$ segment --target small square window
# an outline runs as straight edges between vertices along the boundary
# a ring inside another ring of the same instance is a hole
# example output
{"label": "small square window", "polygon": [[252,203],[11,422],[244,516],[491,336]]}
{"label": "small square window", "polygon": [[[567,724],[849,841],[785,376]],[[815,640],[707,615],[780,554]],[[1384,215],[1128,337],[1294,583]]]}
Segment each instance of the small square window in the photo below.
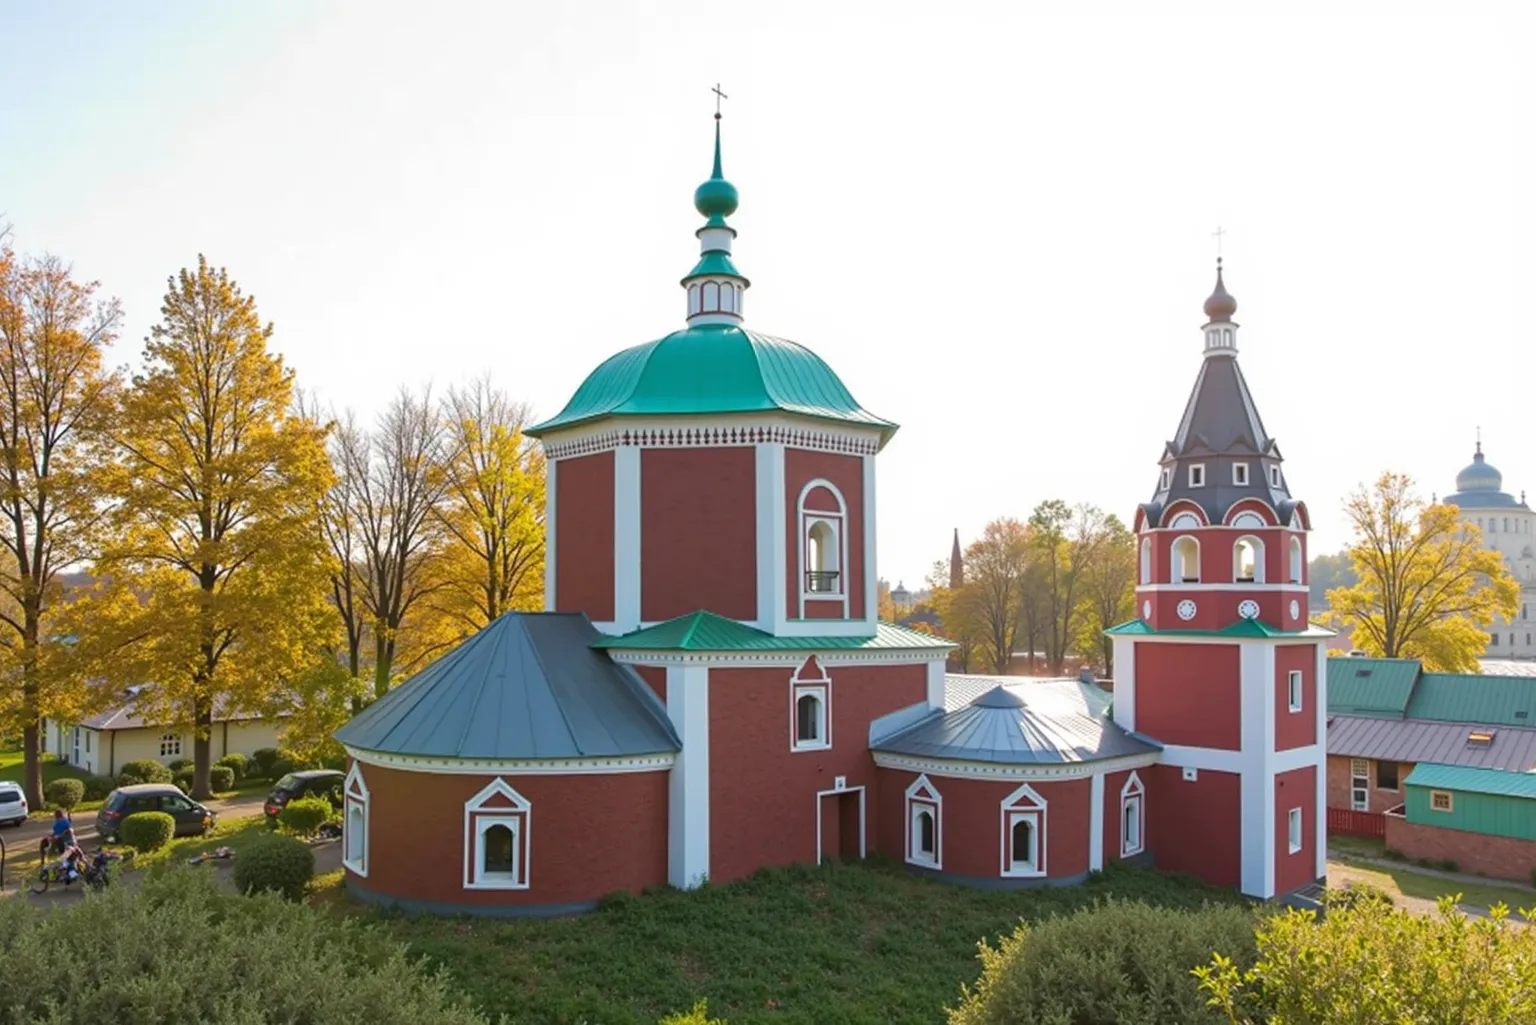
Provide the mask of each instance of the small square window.
{"label": "small square window", "polygon": [[1203,487],[1205,483],[1205,466],[1202,464],[1197,464],[1189,467],[1188,474],[1189,487]]}
{"label": "small square window", "polygon": [[1301,808],[1294,808],[1289,811],[1288,818],[1288,841],[1289,853],[1294,854],[1299,853],[1303,847],[1303,820]]}
{"label": "small square window", "polygon": [[1453,798],[1449,791],[1431,791],[1430,798],[1430,810],[1449,813],[1453,811]]}
{"label": "small square window", "polygon": [[1236,486],[1247,486],[1249,482],[1249,468],[1247,462],[1233,463],[1233,484]]}
{"label": "small square window", "polygon": [[1288,675],[1288,697],[1289,711],[1293,713],[1303,711],[1303,685],[1302,672],[1298,670],[1291,670]]}

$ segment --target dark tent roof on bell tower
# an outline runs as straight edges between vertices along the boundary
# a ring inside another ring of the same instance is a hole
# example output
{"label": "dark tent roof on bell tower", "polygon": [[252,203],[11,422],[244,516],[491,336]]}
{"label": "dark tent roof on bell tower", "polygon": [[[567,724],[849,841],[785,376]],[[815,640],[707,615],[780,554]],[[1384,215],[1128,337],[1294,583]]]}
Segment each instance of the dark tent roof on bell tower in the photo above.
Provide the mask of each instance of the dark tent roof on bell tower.
{"label": "dark tent roof on bell tower", "polygon": [[[1203,309],[1209,321],[1204,325],[1205,348],[1203,361],[1174,438],[1165,445],[1160,464],[1163,469],[1154,498],[1142,507],[1150,524],[1158,525],[1163,510],[1182,498],[1200,505],[1211,522],[1219,523],[1235,503],[1249,497],[1260,499],[1275,509],[1285,523],[1296,505],[1287,490],[1283,472],[1278,472],[1282,458],[1275,440],[1268,435],[1237,360],[1236,336],[1238,325],[1232,320],[1238,302],[1226,289],[1219,259],[1217,282]],[[1246,463],[1246,483],[1233,467]]]}

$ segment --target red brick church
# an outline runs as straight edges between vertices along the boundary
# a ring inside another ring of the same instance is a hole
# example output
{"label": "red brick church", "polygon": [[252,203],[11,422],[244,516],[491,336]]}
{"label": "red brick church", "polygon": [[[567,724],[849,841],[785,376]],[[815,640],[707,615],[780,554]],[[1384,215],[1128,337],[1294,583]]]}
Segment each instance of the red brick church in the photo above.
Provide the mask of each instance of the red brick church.
{"label": "red brick church", "polygon": [[558,415],[532,429],[548,457],[546,612],[508,614],[359,714],[336,735],[350,754],[343,840],[348,888],[361,899],[435,913],[552,914],[583,910],[611,891],[736,880],[765,866],[882,853],[941,879],[991,888],[1069,884],[1123,858],[1189,873],[1267,899],[1307,886],[1324,874],[1322,634],[1306,621],[1306,507],[1289,496],[1277,446],[1265,431],[1236,361],[1235,303],[1220,281],[1206,305],[1205,349],[1192,397],[1162,459],[1156,495],[1136,513],[1142,555],[1137,620],[1115,628],[1115,696],[1080,680],[1003,680],[945,673],[949,643],[876,620],[876,466],[897,426],[861,408],[836,374],[807,347],[744,327],[746,280],[732,260],[737,189],[723,177],[717,119],[713,175],[694,193],[702,255],[684,279],[685,327],[597,366]]}

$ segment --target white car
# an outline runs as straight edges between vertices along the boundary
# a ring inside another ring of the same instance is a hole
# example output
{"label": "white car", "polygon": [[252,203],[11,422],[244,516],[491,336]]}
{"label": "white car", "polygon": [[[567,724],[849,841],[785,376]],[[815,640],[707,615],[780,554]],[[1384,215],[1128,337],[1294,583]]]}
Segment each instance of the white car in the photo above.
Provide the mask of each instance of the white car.
{"label": "white car", "polygon": [[19,825],[25,823],[29,814],[29,806],[22,787],[17,783],[5,781],[0,783],[0,824],[12,824]]}

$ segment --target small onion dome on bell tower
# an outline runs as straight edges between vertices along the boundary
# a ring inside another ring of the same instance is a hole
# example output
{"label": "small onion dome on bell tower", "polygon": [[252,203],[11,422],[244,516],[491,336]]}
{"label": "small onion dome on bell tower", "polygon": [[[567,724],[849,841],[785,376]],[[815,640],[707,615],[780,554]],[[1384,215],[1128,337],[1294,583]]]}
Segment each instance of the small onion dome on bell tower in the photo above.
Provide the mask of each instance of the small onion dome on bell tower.
{"label": "small onion dome on bell tower", "polygon": [[740,199],[735,186],[722,176],[720,115],[717,111],[713,170],[711,176],[694,191],[695,209],[707,219],[705,225],[696,232],[701,244],[700,260],[681,282],[687,293],[687,322],[690,326],[713,324],[740,325],[742,321],[742,296],[751,283],[737,270],[731,258],[732,244],[737,232],[726,223],[726,218],[736,211]]}
{"label": "small onion dome on bell tower", "polygon": [[1214,290],[1204,303],[1204,312],[1209,320],[1204,328],[1205,340],[1205,353],[1208,357],[1214,355],[1233,356],[1237,354],[1235,339],[1237,326],[1231,319],[1237,308],[1237,301],[1226,289],[1223,281],[1222,260],[1218,256],[1217,265],[1217,280]]}

